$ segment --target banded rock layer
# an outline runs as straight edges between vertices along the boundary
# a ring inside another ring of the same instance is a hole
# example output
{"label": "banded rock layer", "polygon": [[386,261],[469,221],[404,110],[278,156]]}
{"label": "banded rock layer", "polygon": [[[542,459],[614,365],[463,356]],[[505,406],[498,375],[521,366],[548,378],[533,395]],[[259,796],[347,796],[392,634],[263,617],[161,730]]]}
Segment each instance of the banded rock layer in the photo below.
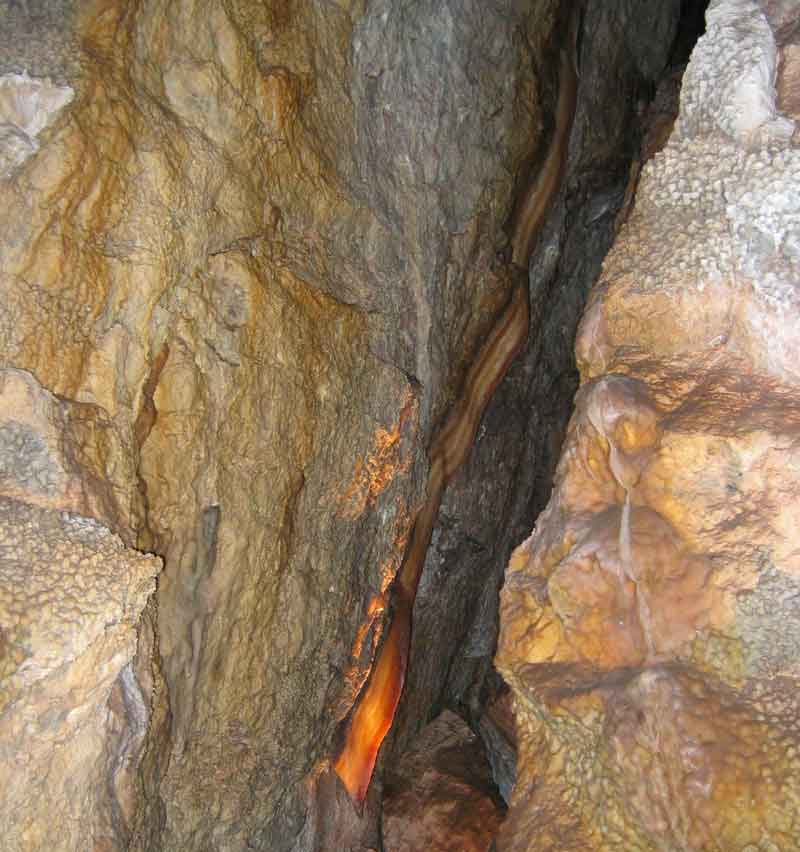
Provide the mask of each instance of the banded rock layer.
{"label": "banded rock layer", "polygon": [[[380,604],[428,478],[426,448],[511,284],[496,268],[516,178],[543,122],[531,54],[551,25],[554,3],[543,4],[538,19],[517,0],[486,7],[480,2],[369,3],[74,0],[41,4],[1,0],[0,13],[0,368],[4,369],[0,415],[0,493],[34,507],[89,516],[129,546],[164,558],[156,595],[144,609],[136,645],[129,642],[119,665],[139,686],[135,712],[89,714],[83,724],[97,760],[56,764],[47,779],[52,791],[83,786],[92,794],[68,799],[85,848],[279,850],[311,845],[305,834],[314,779],[334,749],[334,733],[367,671],[384,622]],[[106,674],[79,669],[100,708],[134,694],[130,683],[109,695]],[[21,820],[46,826],[50,817],[23,784],[15,801]],[[67,832],[39,843],[47,850],[78,848]],[[13,832],[2,840],[12,848],[38,848]],[[129,771],[115,776],[113,755],[127,756]]]}

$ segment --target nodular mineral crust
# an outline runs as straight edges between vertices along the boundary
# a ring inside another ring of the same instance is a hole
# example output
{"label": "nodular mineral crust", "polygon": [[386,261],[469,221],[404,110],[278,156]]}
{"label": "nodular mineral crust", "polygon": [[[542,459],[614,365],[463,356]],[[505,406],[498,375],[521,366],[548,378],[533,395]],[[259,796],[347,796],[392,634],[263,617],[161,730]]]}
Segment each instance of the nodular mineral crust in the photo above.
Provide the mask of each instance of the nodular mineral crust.
{"label": "nodular mineral crust", "polygon": [[632,214],[605,263],[579,330],[576,349],[582,380],[550,501],[531,535],[512,555],[501,600],[501,631],[496,663],[513,688],[519,752],[517,786],[497,847],[505,852],[575,849],[686,850],[798,849],[800,833],[800,620],[800,555],[796,532],[800,519],[800,334],[798,330],[800,250],[800,161],[794,121],[782,112],[773,87],[781,54],[763,4],[717,1],[707,11],[707,34],[700,39],[684,77],[679,118],[668,145],[645,166]]}

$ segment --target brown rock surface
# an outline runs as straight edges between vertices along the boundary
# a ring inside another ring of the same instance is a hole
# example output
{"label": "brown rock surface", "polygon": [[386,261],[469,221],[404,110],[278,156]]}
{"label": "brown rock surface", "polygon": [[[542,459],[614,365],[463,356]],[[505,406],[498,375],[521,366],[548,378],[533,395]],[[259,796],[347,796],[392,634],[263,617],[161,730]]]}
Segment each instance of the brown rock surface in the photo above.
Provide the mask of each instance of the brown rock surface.
{"label": "brown rock surface", "polygon": [[46,849],[112,848],[129,815],[112,808],[105,784],[115,785],[121,803],[134,792],[129,763],[136,764],[146,731],[145,698],[130,666],[137,648],[137,627],[142,610],[154,587],[161,560],[127,549],[118,538],[93,519],[0,497],[0,787],[0,822],[3,826],[2,848],[11,852]]}
{"label": "brown rock surface", "polygon": [[137,674],[133,656],[148,643],[139,619],[155,586],[162,561],[129,548],[107,528],[121,529],[129,542],[133,537],[124,524],[136,489],[134,467],[119,455],[123,442],[111,419],[96,405],[60,399],[44,389],[31,374],[14,368],[0,370],[0,736],[3,844],[4,850],[112,848],[131,828],[138,795],[136,773],[145,742],[151,696],[147,677]]}
{"label": "brown rock surface", "polygon": [[679,120],[668,146],[645,167],[633,213],[609,256],[583,320],[576,346],[582,380],[550,503],[511,560],[502,597],[498,666],[514,689],[519,741],[518,782],[498,846],[503,850],[792,850],[800,848],[800,629],[800,558],[796,534],[800,513],[800,374],[797,367],[798,253],[800,154],[791,142],[794,124],[776,110],[774,89],[775,41],[763,13],[721,0],[708,11],[708,33],[698,44],[683,82]]}
{"label": "brown rock surface", "polygon": [[[386,592],[426,480],[426,448],[509,291],[504,225],[545,138],[557,80],[553,31],[566,2],[455,0],[336,2],[261,0],[50,0],[46,3],[0,0],[0,475],[4,489],[34,514],[65,510],[100,521],[126,544],[164,557],[158,588],[139,619],[137,657],[79,672],[97,710],[72,749],[57,750],[45,776],[19,774],[8,844],[39,819],[41,778],[46,777],[55,823],[75,817],[67,832],[24,836],[29,849],[83,849],[74,827],[87,812],[95,849],[319,851],[375,847],[377,789],[373,785],[364,814],[355,813],[325,770],[335,730],[367,672],[382,629]],[[446,700],[479,713],[482,683],[496,643],[497,592],[505,556],[547,493],[575,382],[570,349],[583,295],[614,230],[615,200],[626,184],[633,110],[663,69],[680,2],[659,3],[644,17],[627,0],[585,5],[579,102],[565,180],[531,267],[531,344],[488,410],[469,461],[449,491],[421,585],[406,703],[396,725],[398,749]],[[673,628],[653,606],[685,600],[724,554],[696,554],[653,477],[648,504],[636,493],[628,513],[631,555],[658,544],[658,560],[620,573],[621,486],[606,483],[591,493],[611,511],[597,538],[563,573],[559,606],[580,628],[579,654],[598,660],[591,602],[619,597],[618,610],[632,625],[626,659],[665,653],[726,613],[714,595]],[[595,454],[611,439],[618,448],[615,466],[627,488],[652,465],[682,470],[674,432],[662,424],[665,402],[645,375],[646,392],[610,399],[636,421],[634,441],[601,410]],[[618,580],[571,597],[569,582],[596,559]],[[108,593],[124,597],[144,562],[126,549]],[[122,623],[128,640],[145,600],[139,595],[117,625],[110,602],[109,642]],[[771,444],[748,444],[742,453],[762,452],[778,467],[786,460]],[[753,624],[772,593],[751,599]],[[779,488],[783,528],[795,521]],[[742,241],[761,249],[760,234],[746,230]],[[643,630],[643,605],[653,617],[649,639]],[[74,770],[87,753],[91,778]],[[791,633],[779,653],[792,659]],[[753,586],[753,573],[730,581]]]}
{"label": "brown rock surface", "polygon": [[796,121],[800,119],[800,44],[792,43],[784,46],[781,52],[781,63],[777,86],[778,97],[781,110]]}
{"label": "brown rock surface", "polygon": [[[156,602],[147,607],[139,628],[139,654],[127,674],[142,695],[137,723],[146,734],[128,754],[132,785],[117,785],[111,768],[95,785],[116,818],[105,843],[110,849],[287,849],[313,842],[303,833],[317,771],[332,749],[334,731],[366,672],[382,621],[376,602],[393,575],[427,472],[424,448],[507,291],[509,275],[493,273],[516,177],[541,118],[535,96],[522,111],[515,105],[520,92],[535,92],[531,46],[538,22],[514,0],[487,9],[478,1],[416,4],[414,11],[392,4],[183,0],[27,3],[0,0],[0,299],[0,365],[14,412],[0,410],[0,463],[9,494],[96,517],[128,543],[164,557]],[[91,734],[108,743],[128,730],[112,715]],[[48,777],[54,793],[71,782],[67,762]],[[116,681],[108,707],[124,707],[131,685]],[[68,834],[30,849],[79,848]]]}
{"label": "brown rock surface", "polygon": [[489,766],[480,741],[460,718],[446,710],[419,733],[409,750],[387,776],[383,805],[382,828],[383,848],[388,852],[419,852],[424,849],[433,852],[488,852],[503,817],[503,810],[498,804]]}

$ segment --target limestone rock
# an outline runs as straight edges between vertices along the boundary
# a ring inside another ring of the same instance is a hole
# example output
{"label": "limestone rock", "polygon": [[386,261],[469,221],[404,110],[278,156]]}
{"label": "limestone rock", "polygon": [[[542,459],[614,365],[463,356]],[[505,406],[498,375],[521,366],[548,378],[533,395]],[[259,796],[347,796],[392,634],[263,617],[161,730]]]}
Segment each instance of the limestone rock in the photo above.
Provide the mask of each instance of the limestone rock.
{"label": "limestone rock", "polygon": [[[131,779],[124,779],[128,762],[141,747],[147,728],[143,696],[130,668],[137,646],[137,624],[161,566],[160,560],[125,548],[119,539],[94,520],[1,497],[0,506],[0,778],[4,793],[1,801],[4,850],[107,848],[124,829],[124,819],[113,807],[107,795],[108,787],[131,785]],[[116,681],[122,705],[111,709],[108,701]],[[119,736],[112,734],[118,723]]]}
{"label": "limestone rock", "polygon": [[[530,538],[513,553],[502,598],[498,667],[514,688],[520,753],[512,807],[498,846],[503,850],[618,849],[796,849],[800,830],[800,717],[797,703],[800,632],[796,628],[800,562],[795,533],[800,492],[800,375],[797,368],[798,248],[800,157],[790,141],[795,123],[777,112],[774,89],[776,42],[759,3],[719,2],[709,6],[707,35],[699,41],[683,83],[680,118],[668,145],[645,166],[633,214],[608,258],[581,325],[576,348],[582,379],[550,502]],[[734,40],[748,51],[722,49]]]}
{"label": "limestone rock", "polygon": [[497,804],[489,767],[480,742],[461,719],[449,711],[445,711],[421,731],[411,747],[387,778],[383,807],[383,848],[388,852],[416,852],[423,849],[444,852],[485,852],[491,848],[492,840],[503,818],[503,809]]}
{"label": "limestone rock", "polygon": [[[0,358],[10,402],[2,409],[0,457],[7,494],[95,518],[131,544],[165,558],[157,593],[140,620],[138,653],[108,690],[105,756],[126,755],[97,812],[114,812],[96,848],[317,850],[320,842],[371,845],[377,825],[347,812],[339,790],[321,793],[335,812],[319,838],[313,825],[336,730],[367,672],[384,623],[385,598],[427,478],[426,449],[510,287],[503,232],[524,175],[536,166],[558,80],[549,46],[559,2],[432,0],[418,3],[215,0],[51,0],[41,3],[0,0],[0,74],[24,76],[75,92],[60,110],[31,97],[42,111],[8,123],[4,137],[15,166],[0,182]],[[444,697],[476,713],[496,634],[496,599],[504,559],[532,508],[545,500],[575,381],[570,349],[583,295],[613,232],[616,200],[628,182],[626,151],[635,108],[664,65],[681,2],[663,2],[629,29],[638,3],[586,4],[586,30],[598,36],[581,40],[582,106],[576,121],[568,175],[530,270],[534,324],[529,349],[484,419],[476,451],[448,496],[428,567],[410,671],[408,713],[399,719],[398,742],[412,735]],[[688,551],[672,517],[654,533],[690,587],[707,568]],[[610,422],[603,427],[620,444],[620,469],[633,476],[672,435],[659,426],[641,455]],[[681,632],[659,623],[653,641],[665,650],[709,621],[713,607],[690,613]],[[763,200],[734,198],[743,226],[771,227],[756,216]],[[590,636],[584,601],[573,602],[561,599]],[[648,514],[631,506],[631,529],[649,531]],[[598,550],[615,560],[611,523]],[[553,284],[560,257],[575,272]],[[72,754],[50,779],[69,779]],[[526,462],[538,472],[529,481],[519,475]],[[660,400],[645,410],[660,424]],[[429,637],[439,638],[439,658],[429,653]],[[648,645],[638,633],[629,657]],[[473,485],[488,470],[491,483]]]}
{"label": "limestone rock", "polygon": [[[631,143],[626,134],[637,124],[635,104],[641,102],[667,61],[680,3],[657,3],[646,17],[636,14],[627,1],[587,5],[584,26],[593,38],[581,40],[579,100],[569,146],[567,172],[541,234],[529,268],[531,316],[528,344],[490,401],[468,459],[446,490],[416,601],[408,679],[395,726],[399,750],[429,716],[431,706],[457,706],[477,729],[486,695],[481,686],[491,669],[498,627],[498,596],[505,564],[513,548],[529,533],[531,515],[545,506],[578,379],[572,349],[581,307],[613,238],[615,216],[628,184],[629,165],[618,153]],[[558,60],[551,38],[555,4],[536,4],[536,25],[528,38],[540,43],[540,77],[535,94],[522,90],[520,107],[541,97],[546,118],[550,118],[557,91]],[[638,47],[621,49],[619,34]],[[447,601],[447,630],[443,625],[442,601]],[[640,44],[653,48],[645,62]]]}
{"label": "limestone rock", "polygon": [[66,510],[96,518],[130,540],[131,504],[136,496],[136,475],[131,463],[119,457],[125,442],[115,426],[98,406],[61,400],[46,390],[27,372],[14,369],[0,370],[0,494],[40,506]]}
{"label": "limestone rock", "polygon": [[38,149],[37,137],[45,127],[51,124],[57,114],[75,95],[69,86],[58,86],[48,79],[35,79],[26,74],[10,74],[0,77],[0,177],[6,177]]}
{"label": "limestone rock", "polygon": [[[110,843],[137,849],[290,849],[302,840],[314,781],[331,752],[337,727],[365,674],[383,621],[379,601],[394,574],[427,475],[425,450],[435,423],[452,402],[466,365],[507,294],[508,276],[491,274],[511,206],[511,190],[541,118],[535,96],[520,112],[517,97],[535,90],[530,41],[537,24],[517,0],[465,10],[460,0],[422,4],[412,14],[398,4],[186,0],[28,3],[1,1],[0,72],[51,80],[76,94],[59,112],[38,112],[38,146],[0,184],[0,366],[23,374],[31,416],[4,413],[11,486],[27,475],[20,454],[50,478],[37,490],[39,504],[79,510],[112,527],[126,542],[164,557],[156,603],[144,613],[139,654],[129,672],[145,698],[146,743],[130,757],[140,797]],[[108,706],[125,706],[126,682],[119,680]]]}
{"label": "limestone rock", "polygon": [[695,53],[685,76],[677,134],[678,138],[690,138],[697,135],[712,136],[719,132],[737,139],[743,145],[787,141],[794,129],[793,121],[777,114],[774,84],[776,76],[778,55],[775,36],[765,9],[766,4],[755,0],[735,3],[724,0],[713,0],[706,13],[707,28],[702,50]]}
{"label": "limestone rock", "polygon": [[512,693],[506,689],[489,702],[480,720],[479,732],[492,769],[492,776],[505,802],[510,805],[512,791],[516,780],[517,746],[516,726]]}
{"label": "limestone rock", "polygon": [[800,44],[792,43],[785,46],[782,51],[782,61],[777,86],[778,97],[781,111],[796,121],[800,120]]}

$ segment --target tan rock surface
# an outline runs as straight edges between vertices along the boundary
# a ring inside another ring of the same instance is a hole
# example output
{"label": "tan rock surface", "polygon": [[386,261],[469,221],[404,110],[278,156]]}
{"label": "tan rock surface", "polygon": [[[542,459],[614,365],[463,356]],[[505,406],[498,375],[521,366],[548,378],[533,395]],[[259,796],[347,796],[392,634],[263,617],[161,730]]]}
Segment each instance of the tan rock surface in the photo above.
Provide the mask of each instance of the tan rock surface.
{"label": "tan rock surface", "polygon": [[[114,843],[120,829],[119,816],[109,806],[105,783],[130,787],[126,763],[135,755],[146,732],[145,700],[130,668],[137,646],[137,625],[161,566],[160,560],[125,548],[119,539],[94,520],[0,497],[0,756],[2,846],[10,852],[26,852],[31,849],[68,850],[82,848],[99,849]],[[121,705],[110,707],[109,698],[116,687]],[[56,783],[66,774],[69,784]]]}
{"label": "tan rock surface", "polygon": [[797,369],[798,249],[800,157],[790,141],[795,124],[778,112],[773,88],[776,44],[759,4],[723,3],[708,9],[708,33],[697,46],[683,83],[681,113],[670,143],[645,168],[632,216],[607,260],[575,343],[582,381],[550,502],[529,539],[513,554],[502,596],[498,666],[514,689],[520,754],[512,808],[498,845],[503,850],[800,849],[800,708],[797,703],[800,651],[800,558],[795,531],[800,517],[800,376]]}
{"label": "tan rock surface", "polygon": [[383,806],[383,845],[386,852],[418,852],[423,849],[435,852],[488,852],[503,817],[502,808],[497,804],[489,767],[480,741],[460,718],[446,710],[421,731],[410,748],[387,778]]}
{"label": "tan rock surface", "polygon": [[[98,813],[94,849],[306,851],[347,845],[340,834],[361,820],[336,789],[324,794],[335,818],[312,838],[326,810],[311,803],[339,722],[367,672],[383,621],[383,603],[426,478],[425,449],[509,289],[502,256],[514,185],[535,159],[554,82],[545,52],[559,4],[441,0],[401,3],[174,0],[50,0],[45,4],[0,0],[0,63],[5,97],[0,108],[0,368],[0,493],[23,498],[40,512],[64,509],[96,519],[130,545],[164,556],[158,590],[138,622],[138,654],[116,677],[100,660],[97,700],[106,707],[84,731],[102,762],[80,802],[71,780],[83,748],[57,750],[47,778],[55,815]],[[633,105],[659,73],[675,18],[664,5],[629,41],[633,53],[618,60],[618,38],[631,13],[621,5],[598,24],[606,39],[582,73],[582,87],[593,92],[575,126],[586,147],[570,156],[586,168],[571,174],[562,197],[574,205],[596,184],[603,188],[585,215],[561,200],[532,280],[538,329],[506,400],[484,419],[476,451],[446,509],[465,521],[440,528],[411,677],[417,690],[397,741],[411,735],[445,691],[465,702],[493,652],[499,558],[494,543],[507,499],[521,513],[529,498],[509,443],[526,427],[530,399],[542,400],[535,500],[544,493],[572,381],[568,353],[583,284],[550,286],[564,220],[577,223],[569,241],[587,278],[586,242],[603,247]],[[699,554],[663,479],[684,470],[675,432],[662,423],[669,405],[642,367],[646,392],[612,394],[589,418],[591,460],[609,480],[588,489],[610,515],[561,577],[559,612],[581,628],[576,654],[593,662],[604,657],[590,607],[613,598],[631,627],[622,659],[667,654],[729,614],[731,594],[711,595],[674,626],[656,607],[686,600],[725,554]],[[28,849],[84,848],[72,827],[60,837],[26,834]],[[740,449],[781,468],[788,454],[747,434]],[[571,595],[571,579],[601,561],[608,583]],[[33,825],[42,813],[20,786],[14,826]],[[634,491],[628,513],[629,547],[616,540],[625,488]],[[756,575],[728,560],[731,587],[754,588]],[[742,225],[759,222],[760,198],[739,199]],[[776,488],[781,530],[795,523],[785,489]],[[742,616],[755,626],[777,592],[769,591]],[[367,812],[351,846],[375,846]],[[769,101],[763,109],[774,142],[784,129]],[[641,568],[627,564],[656,542],[659,555]],[[790,661],[795,641],[790,631],[775,652]],[[724,493],[709,493],[724,528]],[[735,163],[757,173],[760,159],[743,156]],[[752,517],[760,549],[771,534]],[[495,472],[492,484],[472,486],[484,469]],[[609,441],[618,449],[613,466],[602,453]],[[429,653],[428,635],[439,639],[439,658]],[[748,340],[764,363],[773,355]],[[39,777],[18,779],[38,791]]]}
{"label": "tan rock surface", "polygon": [[127,523],[132,503],[137,499],[136,470],[124,453],[124,438],[106,412],[96,405],[59,399],[42,387],[30,373],[15,369],[0,369],[0,494],[40,506],[67,510],[96,518],[109,527],[119,531],[130,544],[133,537]]}
{"label": "tan rock surface", "polygon": [[[16,123],[1,139],[4,175],[0,187],[0,367],[13,371],[27,415],[0,409],[0,439],[9,445],[8,494],[34,493],[37,504],[81,511],[104,522],[128,543],[164,556],[156,603],[147,608],[140,626],[140,653],[129,672],[141,691],[146,742],[129,755],[135,794],[106,779],[107,807],[122,814],[107,845],[137,849],[290,849],[301,833],[316,772],[330,753],[335,729],[367,667],[381,619],[367,627],[363,656],[351,657],[354,641],[397,566],[398,552],[426,476],[425,446],[434,423],[448,407],[481,335],[506,295],[507,276],[489,276],[511,205],[512,184],[541,116],[514,106],[519,90],[533,88],[530,44],[518,34],[535,26],[513,1],[484,13],[482,5],[431,3],[412,14],[360,3],[211,2],[207,0],[53,3],[46,9],[0,0],[0,12],[21,38],[0,34],[0,72],[45,78],[75,94],[67,105],[56,97],[32,125]],[[377,435],[393,435],[392,451],[375,466]],[[110,719],[98,738],[123,736],[126,726]],[[51,778],[54,789],[69,784],[69,764]],[[121,679],[112,691],[109,707],[125,705]],[[19,443],[34,423],[38,444]],[[38,488],[33,474],[40,469],[50,477]],[[41,466],[27,474],[20,456]]]}
{"label": "tan rock surface", "polygon": [[800,44],[792,43],[784,46],[781,52],[781,63],[777,86],[778,97],[781,110],[787,115],[791,116],[795,121],[800,120]]}

